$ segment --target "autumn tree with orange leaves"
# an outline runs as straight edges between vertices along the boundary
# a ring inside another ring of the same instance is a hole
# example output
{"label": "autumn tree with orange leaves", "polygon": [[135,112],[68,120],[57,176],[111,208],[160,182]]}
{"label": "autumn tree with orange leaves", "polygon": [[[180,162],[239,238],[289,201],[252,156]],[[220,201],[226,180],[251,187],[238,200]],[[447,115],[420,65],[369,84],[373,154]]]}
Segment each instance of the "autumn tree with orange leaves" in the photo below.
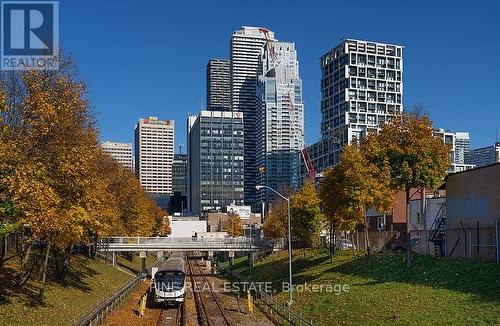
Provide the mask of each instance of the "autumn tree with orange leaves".
{"label": "autumn tree with orange leaves", "polygon": [[370,256],[370,248],[367,229],[366,216],[367,210],[373,207],[382,212],[386,212],[393,206],[394,193],[391,188],[389,171],[387,163],[378,166],[367,160],[363,151],[357,143],[345,147],[342,152],[339,165],[325,171],[325,177],[320,189],[320,194],[324,213],[330,223],[330,247],[331,259],[333,259],[334,245],[332,241],[336,231],[353,231],[357,225],[363,225],[365,229],[365,248]]}
{"label": "autumn tree with orange leaves", "polygon": [[[291,232],[292,240],[301,242],[305,254],[305,248],[317,245],[321,230],[321,223],[323,219],[323,215],[321,210],[320,201],[314,182],[310,180],[306,180],[300,189],[289,195],[290,204]],[[288,202],[282,198],[278,197],[271,203],[269,211],[264,223],[263,228],[264,235],[268,238],[273,239],[282,239],[288,237]],[[285,193],[290,193],[286,189]]]}
{"label": "autumn tree with orange leaves", "polygon": [[[427,114],[422,114],[421,106],[416,106],[412,111],[394,117],[391,122],[384,125],[378,135],[369,135],[364,143],[364,154],[367,160],[379,167],[388,166],[391,178],[391,183],[394,189],[404,191],[406,195],[407,211],[407,221],[409,221],[409,209],[410,189],[415,188],[435,189],[441,185],[451,163],[450,156],[450,147],[434,136],[432,121]],[[407,231],[407,264],[410,265],[410,247],[409,234]]]}
{"label": "autumn tree with orange leaves", "polygon": [[243,225],[240,217],[237,213],[231,212],[229,213],[228,214],[228,219],[226,225],[226,231],[230,237],[238,237],[243,235]]}
{"label": "autumn tree with orange leaves", "polygon": [[[98,144],[98,133],[93,112],[86,98],[87,93],[85,82],[75,79],[76,71],[70,59],[66,58],[60,63],[61,70],[50,71],[2,72],[0,83],[0,222],[4,231],[9,226],[21,226],[29,230],[24,237],[20,268],[18,272],[18,282],[21,286],[29,277],[27,268],[34,241],[43,244],[44,258],[39,270],[42,285],[40,291],[42,298],[45,285],[49,256],[54,256],[56,263],[60,262],[62,266],[54,266],[63,273],[69,264],[72,245],[90,243],[92,237],[118,235],[150,235],[154,233],[157,220],[167,215],[149,199],[132,173],[116,163]],[[164,233],[170,232],[168,225],[163,225]]]}
{"label": "autumn tree with orange leaves", "polygon": [[[358,224],[366,225],[365,211],[372,207],[383,213],[391,207],[395,192],[399,190],[405,191],[407,206],[409,202],[409,193],[412,188],[421,187],[435,189],[441,184],[450,164],[450,148],[434,136],[432,123],[428,116],[412,112],[396,116],[389,122],[383,125],[379,133],[371,133],[358,143],[351,144],[345,147],[340,157],[340,164],[326,171],[324,180],[321,186],[321,196],[325,215],[330,219],[333,228],[338,228],[342,230],[351,230]],[[410,260],[409,240],[408,245],[408,264]]]}
{"label": "autumn tree with orange leaves", "polygon": [[262,227],[263,228],[263,232],[266,237],[267,238],[275,240],[286,238],[287,236],[288,207],[287,202],[281,198],[277,198],[273,200],[269,206],[269,210]]}

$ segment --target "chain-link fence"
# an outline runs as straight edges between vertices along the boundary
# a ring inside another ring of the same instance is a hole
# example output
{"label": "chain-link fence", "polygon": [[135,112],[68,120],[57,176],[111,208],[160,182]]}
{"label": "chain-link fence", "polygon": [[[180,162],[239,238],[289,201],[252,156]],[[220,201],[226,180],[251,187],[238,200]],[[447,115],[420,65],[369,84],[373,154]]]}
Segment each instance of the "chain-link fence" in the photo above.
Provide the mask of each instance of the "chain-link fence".
{"label": "chain-link fence", "polygon": [[[443,229],[438,231],[434,230],[410,230],[409,235],[412,252],[437,256],[467,259],[473,259],[500,262],[500,249],[499,230],[494,226],[487,227],[473,226],[465,227],[459,228]],[[342,249],[350,249],[350,245],[344,245],[343,241],[347,241],[355,246],[355,248],[361,251],[366,251],[367,244],[372,251],[382,251],[387,250],[399,252],[406,252],[407,236],[406,232],[388,231],[368,231],[368,239],[365,239],[365,232],[357,232],[350,234],[337,235],[336,245]]]}
{"label": "chain-link fence", "polygon": [[[362,251],[366,251],[366,247],[369,246],[371,250],[379,251],[388,250],[401,250],[405,248],[406,239],[406,235],[404,233],[395,231],[368,231],[368,239],[366,239],[366,232],[356,232],[352,234],[350,238],[348,237],[346,238],[354,244],[357,249]],[[341,246],[342,244],[341,240],[340,242]]]}
{"label": "chain-link fence", "polygon": [[497,228],[493,227],[465,227],[457,229],[447,229],[445,232],[445,236],[444,251],[448,257],[459,258],[472,259],[487,260],[499,262],[499,236]]}

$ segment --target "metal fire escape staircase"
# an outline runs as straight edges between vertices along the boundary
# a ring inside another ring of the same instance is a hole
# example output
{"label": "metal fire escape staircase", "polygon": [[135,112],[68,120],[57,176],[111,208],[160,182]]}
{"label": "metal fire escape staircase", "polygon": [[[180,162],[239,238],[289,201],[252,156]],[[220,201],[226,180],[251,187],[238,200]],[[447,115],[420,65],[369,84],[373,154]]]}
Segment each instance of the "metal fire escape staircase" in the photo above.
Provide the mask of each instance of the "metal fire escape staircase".
{"label": "metal fire escape staircase", "polygon": [[446,204],[442,202],[431,227],[429,231],[429,241],[434,242],[435,254],[437,256],[444,256],[444,248],[446,237]]}

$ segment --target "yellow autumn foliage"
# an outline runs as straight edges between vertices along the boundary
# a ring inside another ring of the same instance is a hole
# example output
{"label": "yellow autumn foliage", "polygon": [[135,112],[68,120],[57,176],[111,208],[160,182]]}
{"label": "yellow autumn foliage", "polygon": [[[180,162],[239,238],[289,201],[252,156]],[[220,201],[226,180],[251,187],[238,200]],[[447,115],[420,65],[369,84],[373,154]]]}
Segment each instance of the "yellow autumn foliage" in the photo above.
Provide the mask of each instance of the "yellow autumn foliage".
{"label": "yellow autumn foliage", "polygon": [[[118,164],[100,148],[98,142],[99,136],[95,121],[95,116],[86,97],[87,91],[84,82],[75,79],[75,67],[67,57],[58,71],[3,72],[0,79],[0,207],[8,204],[15,207],[15,213],[5,213],[0,216],[0,221],[20,223],[32,230],[32,238],[43,241],[63,250],[72,244],[89,243],[90,236],[133,235],[153,235],[158,220],[166,215],[149,199],[132,173]],[[168,219],[162,226],[164,234],[169,232]]]}

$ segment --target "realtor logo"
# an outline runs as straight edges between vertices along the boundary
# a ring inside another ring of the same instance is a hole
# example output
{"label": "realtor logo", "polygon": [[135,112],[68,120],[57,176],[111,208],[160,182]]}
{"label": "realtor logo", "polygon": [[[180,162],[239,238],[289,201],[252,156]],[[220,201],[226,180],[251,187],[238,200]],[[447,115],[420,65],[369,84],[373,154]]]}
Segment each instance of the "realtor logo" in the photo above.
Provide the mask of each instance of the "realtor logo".
{"label": "realtor logo", "polygon": [[58,70],[59,56],[59,10],[57,1],[1,1],[1,42],[0,57],[2,70]]}

